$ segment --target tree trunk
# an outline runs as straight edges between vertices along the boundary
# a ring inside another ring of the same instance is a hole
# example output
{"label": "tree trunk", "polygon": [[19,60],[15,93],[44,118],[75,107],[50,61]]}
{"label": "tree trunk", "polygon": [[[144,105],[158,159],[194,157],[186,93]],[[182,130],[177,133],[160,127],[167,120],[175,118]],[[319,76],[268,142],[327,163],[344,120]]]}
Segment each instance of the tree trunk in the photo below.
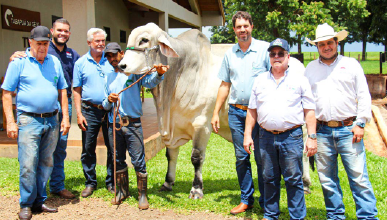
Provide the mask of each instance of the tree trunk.
{"label": "tree trunk", "polygon": [[366,51],[366,44],[367,42],[366,37],[362,37],[362,61],[365,61],[366,59],[365,55]]}
{"label": "tree trunk", "polygon": [[301,54],[302,52],[301,46],[302,46],[301,36],[298,36],[298,54]]}
{"label": "tree trunk", "polygon": [[343,55],[344,57],[344,47],[345,43],[346,42],[342,41],[340,43],[340,55]]}

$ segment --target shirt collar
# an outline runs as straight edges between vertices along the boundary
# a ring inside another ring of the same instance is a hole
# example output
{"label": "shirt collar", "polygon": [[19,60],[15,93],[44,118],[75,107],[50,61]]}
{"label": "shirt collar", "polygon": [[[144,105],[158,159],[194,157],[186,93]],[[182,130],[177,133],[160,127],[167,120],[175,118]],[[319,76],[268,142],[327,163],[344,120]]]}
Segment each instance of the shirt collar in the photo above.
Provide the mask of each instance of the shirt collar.
{"label": "shirt collar", "polygon": [[[32,56],[30,51],[30,47],[26,49],[26,53],[28,58],[31,59],[35,60],[35,61],[40,63],[40,62],[36,60],[36,58]],[[48,58],[48,54],[49,56],[48,52],[44,60],[47,60]]]}
{"label": "shirt collar", "polygon": [[[273,80],[275,81],[275,79],[272,73],[272,67],[270,67],[269,73],[268,77]],[[288,68],[285,70],[283,80],[281,82],[287,77],[289,70],[289,65]]]}
{"label": "shirt collar", "polygon": [[[255,51],[257,51],[255,47],[256,41],[252,36],[252,40],[251,43],[245,53],[247,53],[251,51],[257,52]],[[235,44],[237,45],[234,49],[233,53],[234,52],[235,53],[239,51],[243,53],[243,52],[240,47],[239,43]]]}
{"label": "shirt collar", "polygon": [[[90,51],[90,49],[86,55],[87,59],[90,61],[97,63],[91,55]],[[107,59],[104,55],[104,53],[103,51],[102,57],[99,63],[100,64],[102,64],[107,61]]]}
{"label": "shirt collar", "polygon": [[[50,43],[50,47],[52,47],[57,53],[61,53],[60,52],[59,50],[56,46],[52,41],[51,39]],[[63,52],[67,50],[67,44],[65,44],[62,52]]]}

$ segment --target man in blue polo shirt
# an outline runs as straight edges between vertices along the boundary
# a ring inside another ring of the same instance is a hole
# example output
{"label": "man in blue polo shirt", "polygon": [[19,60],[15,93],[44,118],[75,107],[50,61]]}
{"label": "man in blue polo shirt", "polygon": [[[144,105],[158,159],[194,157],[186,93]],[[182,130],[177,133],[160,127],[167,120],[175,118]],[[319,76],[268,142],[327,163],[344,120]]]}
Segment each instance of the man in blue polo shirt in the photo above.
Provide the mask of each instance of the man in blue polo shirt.
{"label": "man in blue polo shirt", "polygon": [[86,187],[81,194],[82,197],[89,197],[97,187],[96,173],[95,169],[96,163],[96,147],[98,134],[102,125],[104,141],[107,148],[107,167],[106,186],[109,192],[114,193],[113,166],[113,157],[112,150],[109,144],[107,121],[105,118],[106,112],[101,104],[105,96],[104,90],[106,81],[105,77],[114,70],[105,57],[104,53],[106,34],[104,30],[97,28],[91,28],[87,33],[87,42],[90,48],[89,52],[81,57],[75,64],[73,80],[74,96],[74,102],[77,114],[77,122],[79,127],[82,131],[82,152],[81,159],[84,175],[86,179],[85,183]]}
{"label": "man in blue polo shirt", "polygon": [[[109,119],[109,135],[111,147],[113,145],[113,127],[114,113],[112,107],[113,103],[117,101],[119,96],[121,101],[119,112],[122,118],[123,126],[120,130],[116,130],[116,165],[117,193],[116,200],[111,201],[114,204],[120,204],[125,198],[129,197],[128,172],[126,161],[126,150],[128,150],[133,165],[136,172],[139,197],[139,203],[138,207],[141,209],[149,209],[149,204],[146,197],[147,185],[147,178],[143,134],[140,117],[142,116],[142,103],[140,97],[141,85],[149,88],[153,88],[163,80],[163,75],[167,70],[168,67],[162,67],[161,65],[155,66],[157,71],[146,76],[135,85],[118,95],[120,91],[139,79],[143,75],[138,75],[132,74],[128,76],[120,72],[118,65],[124,54],[120,47],[117,43],[113,42],[108,44],[105,50],[106,57],[114,68],[114,72],[108,75],[105,93],[105,98],[102,104],[106,110],[112,110],[108,113]],[[116,128],[120,127],[118,116],[116,119]]]}
{"label": "man in blue polo shirt", "polygon": [[[4,109],[7,120],[7,135],[11,138],[18,138],[18,158],[20,165],[20,206],[19,219],[32,219],[31,211],[38,212],[57,212],[57,209],[48,207],[44,203],[47,197],[46,192],[46,184],[52,171],[53,163],[53,154],[58,138],[59,133],[58,110],[58,99],[60,102],[63,113],[63,120],[60,126],[60,130],[65,136],[68,132],[70,127],[68,112],[67,94],[66,90],[67,86],[59,60],[55,57],[47,54],[49,46],[50,33],[47,27],[42,26],[38,26],[31,31],[31,35],[29,41],[31,47],[26,50],[27,57],[15,60],[9,63],[4,82],[2,86],[3,92],[3,101]],[[12,108],[12,92],[17,89],[16,103],[17,107],[17,124],[15,123]]]}
{"label": "man in blue polo shirt", "polygon": [[[270,62],[267,50],[269,43],[252,38],[251,33],[253,28],[252,19],[249,13],[239,11],[232,17],[233,27],[234,31],[238,39],[238,43],[226,52],[218,77],[222,80],[219,90],[213,115],[211,122],[214,131],[217,132],[219,127],[219,111],[230,93],[229,104],[229,111],[228,113],[229,125],[235,150],[237,175],[241,191],[241,203],[230,211],[231,214],[237,214],[253,208],[254,200],[253,196],[254,192],[254,185],[251,171],[250,155],[244,150],[243,145],[246,112],[254,80],[258,74],[268,71],[270,68]],[[260,194],[259,203],[262,208],[264,208],[263,196],[264,192],[262,175],[262,171],[258,147],[258,141],[254,141],[256,145],[254,154],[258,169],[258,182]],[[253,132],[253,137],[257,137],[257,127]]]}
{"label": "man in blue polo shirt", "polygon": [[[71,87],[73,76],[73,68],[75,63],[80,57],[76,51],[67,47],[66,43],[68,42],[71,33],[70,30],[70,24],[66,19],[60,18],[55,21],[51,30],[52,38],[49,46],[48,53],[58,58],[61,63],[65,79],[68,86],[67,91],[69,115],[69,119],[71,124],[72,108],[72,101],[71,96],[72,92]],[[66,157],[66,153],[68,134],[64,135],[61,133],[56,147],[54,153],[54,167],[50,179],[50,192],[63,198],[68,199],[76,198],[69,190],[65,189],[64,180],[65,180],[64,165],[64,161]],[[10,58],[11,61],[16,58],[25,57],[28,55],[23,51],[17,51]],[[61,123],[63,116],[61,109],[59,111],[59,122]]]}

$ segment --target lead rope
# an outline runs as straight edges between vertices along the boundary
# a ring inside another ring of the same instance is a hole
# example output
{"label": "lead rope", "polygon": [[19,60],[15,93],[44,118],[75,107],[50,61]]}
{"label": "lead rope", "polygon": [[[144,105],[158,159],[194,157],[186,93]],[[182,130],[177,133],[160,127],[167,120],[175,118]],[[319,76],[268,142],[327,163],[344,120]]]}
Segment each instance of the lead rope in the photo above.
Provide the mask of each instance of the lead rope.
{"label": "lead rope", "polygon": [[[119,112],[120,102],[120,100],[119,95],[126,90],[136,84],[141,80],[147,75],[151,72],[155,71],[157,69],[154,67],[152,68],[151,68],[145,73],[136,81],[127,87],[121,90],[118,94],[118,100],[113,105],[113,133],[114,157],[114,201],[116,202],[117,183],[116,178],[116,130],[121,130],[121,129],[123,126],[123,124],[121,116]],[[119,117],[119,121],[120,127],[118,128],[116,128],[116,120],[117,116]],[[161,66],[165,67],[168,65],[163,65]]]}

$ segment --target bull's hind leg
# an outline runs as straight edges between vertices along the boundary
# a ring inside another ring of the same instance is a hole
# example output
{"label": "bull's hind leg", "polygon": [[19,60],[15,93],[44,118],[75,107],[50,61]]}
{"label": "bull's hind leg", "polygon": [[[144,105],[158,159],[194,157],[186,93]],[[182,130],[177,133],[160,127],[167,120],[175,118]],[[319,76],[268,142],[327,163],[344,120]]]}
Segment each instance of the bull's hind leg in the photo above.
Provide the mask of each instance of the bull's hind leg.
{"label": "bull's hind leg", "polygon": [[179,151],[179,147],[171,149],[169,148],[166,149],[166,155],[168,162],[168,168],[164,183],[161,188],[160,191],[172,191],[172,187],[174,184],[176,172],[176,167]]}
{"label": "bull's hind leg", "polygon": [[210,133],[207,128],[203,128],[199,130],[201,131],[197,131],[194,136],[193,141],[193,147],[191,157],[191,161],[194,167],[195,172],[195,176],[193,181],[192,186],[190,193],[189,198],[194,199],[199,199],[203,198],[203,188],[202,169],[203,163],[205,159],[205,153],[209,138],[210,138]]}

